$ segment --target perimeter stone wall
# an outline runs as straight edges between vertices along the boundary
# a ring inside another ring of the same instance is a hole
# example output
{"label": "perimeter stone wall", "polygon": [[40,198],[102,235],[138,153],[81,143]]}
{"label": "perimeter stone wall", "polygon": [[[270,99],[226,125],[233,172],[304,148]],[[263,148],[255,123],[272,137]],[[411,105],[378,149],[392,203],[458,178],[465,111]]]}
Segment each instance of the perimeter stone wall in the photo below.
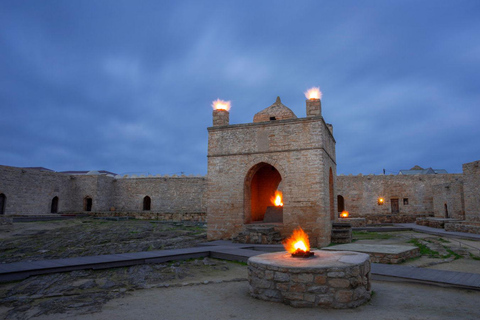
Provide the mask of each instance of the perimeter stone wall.
{"label": "perimeter stone wall", "polygon": [[52,200],[56,195],[59,199],[58,206],[58,211],[65,211],[71,209],[71,201],[72,193],[70,176],[63,174],[52,172],[6,166],[0,166],[0,194],[4,194],[6,198],[4,215],[26,214],[26,215],[50,213]]}
{"label": "perimeter stone wall", "polygon": [[[399,213],[393,215],[406,217],[425,216],[443,216],[443,204],[448,203],[448,209],[453,217],[461,217],[463,212],[461,187],[463,179],[463,174],[438,174],[434,175],[379,175],[337,176],[337,193],[344,197],[345,210],[349,211],[351,217],[368,217],[367,224],[375,223],[375,215],[380,220],[388,216],[392,215],[391,199],[398,199],[399,207]],[[381,196],[385,201],[383,205],[379,205],[378,200]],[[434,200],[441,204],[434,207]],[[449,186],[450,191],[445,191],[445,186]]]}
{"label": "perimeter stone wall", "polygon": [[[206,185],[206,177],[184,177],[156,177],[134,178],[126,178],[116,179],[114,183],[114,192],[113,203],[115,211],[124,212],[138,212],[137,217],[144,215],[147,217],[152,214],[163,213],[175,214],[184,213],[205,213],[206,211],[204,198]],[[143,198],[148,195],[151,199],[151,211],[143,211]]]}
{"label": "perimeter stone wall", "polygon": [[465,219],[471,221],[480,221],[480,160],[472,162],[463,164],[464,180],[464,187],[463,185],[464,192],[465,214]]}
{"label": "perimeter stone wall", "polygon": [[[55,196],[59,197],[58,208],[58,213],[76,213],[83,212],[85,196],[92,198],[92,214],[105,215],[134,216],[138,218],[147,218],[163,220],[182,220],[205,221],[206,210],[204,198],[206,185],[206,177],[170,177],[126,178],[114,177],[102,174],[74,175],[31,169],[4,166],[0,166],[0,193],[6,196],[4,215],[29,215],[50,214],[52,201]],[[143,199],[146,195],[151,198],[151,211],[143,211]]]}

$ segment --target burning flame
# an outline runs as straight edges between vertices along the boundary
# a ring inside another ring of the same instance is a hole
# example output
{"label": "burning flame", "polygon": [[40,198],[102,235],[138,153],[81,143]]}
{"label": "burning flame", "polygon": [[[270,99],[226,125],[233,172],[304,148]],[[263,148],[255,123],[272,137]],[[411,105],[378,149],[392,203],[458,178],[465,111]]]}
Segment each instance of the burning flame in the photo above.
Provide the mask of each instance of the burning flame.
{"label": "burning flame", "polygon": [[310,251],[310,245],[308,237],[308,235],[300,228],[294,230],[292,236],[284,241],[282,243],[287,251],[291,253],[295,253],[297,250],[306,251],[304,252]]}
{"label": "burning flame", "polygon": [[231,107],[230,101],[226,101],[218,99],[214,101],[213,100],[212,106],[214,110],[224,110],[229,111]]}
{"label": "burning flame", "polygon": [[348,218],[349,216],[349,212],[347,211],[342,211],[340,215],[341,218]]}
{"label": "burning flame", "polygon": [[271,198],[272,203],[276,206],[279,207],[279,206],[283,206],[283,195],[281,191],[276,190],[275,192],[275,196]]}
{"label": "burning flame", "polygon": [[312,87],[312,88],[306,91],[305,94],[306,98],[309,99],[321,99],[322,95],[322,94],[319,87]]}

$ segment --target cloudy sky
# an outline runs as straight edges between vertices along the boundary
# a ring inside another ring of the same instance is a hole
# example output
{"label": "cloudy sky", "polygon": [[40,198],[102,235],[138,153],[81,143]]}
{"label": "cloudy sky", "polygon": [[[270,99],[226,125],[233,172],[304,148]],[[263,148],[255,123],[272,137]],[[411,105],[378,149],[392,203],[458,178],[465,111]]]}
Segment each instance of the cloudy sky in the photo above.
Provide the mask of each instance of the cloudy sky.
{"label": "cloudy sky", "polygon": [[336,140],[338,174],[380,174],[384,168],[389,173],[419,165],[461,172],[461,163],[480,160],[480,1],[407,1],[257,1],[159,1],[1,0],[0,8],[0,164],[12,166],[43,166],[57,171],[72,170],[109,170],[117,173],[158,174],[207,174],[207,129],[212,123],[211,102],[218,98],[231,101],[230,124],[252,122],[254,114],[272,104],[277,96],[300,117],[305,117],[305,98],[303,92],[314,85],[323,91],[322,105],[324,120],[333,124]]}

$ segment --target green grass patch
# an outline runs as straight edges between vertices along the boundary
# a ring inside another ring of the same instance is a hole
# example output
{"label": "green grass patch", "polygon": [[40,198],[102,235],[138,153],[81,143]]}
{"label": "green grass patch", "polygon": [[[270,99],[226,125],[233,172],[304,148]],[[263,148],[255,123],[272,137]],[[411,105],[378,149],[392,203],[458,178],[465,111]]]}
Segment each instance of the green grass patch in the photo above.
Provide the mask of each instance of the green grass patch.
{"label": "green grass patch", "polygon": [[386,239],[391,239],[392,235],[385,233],[374,232],[362,231],[353,231],[352,233],[352,237],[357,240],[367,240]]}
{"label": "green grass patch", "polygon": [[480,256],[477,256],[471,253],[469,253],[470,257],[471,258],[475,260],[480,260]]}
{"label": "green grass patch", "polygon": [[[420,253],[422,256],[425,255],[434,258],[446,259],[451,257],[454,256],[455,260],[463,257],[447,247],[444,246],[445,250],[449,253],[445,255],[440,255],[440,253],[436,251],[431,249],[426,245],[422,243],[417,239],[412,239],[408,241],[408,242],[413,244],[419,248],[420,249]],[[429,242],[431,241],[426,241]]]}
{"label": "green grass patch", "polygon": [[447,247],[444,246],[444,247],[449,254],[442,257],[444,258],[448,258],[452,256],[456,257],[455,258],[455,260],[462,258],[463,258],[463,256],[459,254],[458,254],[452,250]]}
{"label": "green grass patch", "polygon": [[438,241],[444,243],[450,243],[450,241],[442,238],[438,238]]}
{"label": "green grass patch", "polygon": [[420,254],[423,255],[427,255],[431,257],[440,258],[440,256],[438,252],[431,249],[427,246],[419,241],[418,239],[412,239],[407,242],[410,243],[411,243],[418,247],[420,250]]}

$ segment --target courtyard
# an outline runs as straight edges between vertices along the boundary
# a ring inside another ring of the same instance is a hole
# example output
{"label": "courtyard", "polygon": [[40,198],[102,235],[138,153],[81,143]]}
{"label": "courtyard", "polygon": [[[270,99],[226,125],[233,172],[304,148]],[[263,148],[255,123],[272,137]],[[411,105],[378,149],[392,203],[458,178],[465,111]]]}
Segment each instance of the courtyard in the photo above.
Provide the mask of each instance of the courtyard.
{"label": "courtyard", "polygon": [[[128,319],[136,318],[151,319],[247,319],[266,318],[289,319],[300,316],[306,319],[325,317],[332,319],[351,319],[360,317],[391,319],[474,319],[480,317],[480,312],[474,301],[480,297],[479,291],[403,282],[372,281],[373,295],[369,302],[355,309],[342,310],[298,309],[276,303],[262,301],[251,298],[248,293],[247,268],[245,263],[206,258],[98,270],[83,270],[34,276],[23,280],[0,284],[0,314],[6,319],[105,319],[109,318]],[[206,241],[206,227],[200,223],[186,223],[137,220],[115,220],[84,218],[59,221],[29,222],[15,223],[14,230],[0,234],[0,260],[5,263],[144,251],[174,249],[192,247]],[[473,273],[480,273],[480,241],[448,238],[411,231],[393,232],[371,232],[357,231],[353,233],[354,243],[361,244],[394,245],[414,245],[420,247],[421,257],[405,261],[403,265],[434,269]]]}

